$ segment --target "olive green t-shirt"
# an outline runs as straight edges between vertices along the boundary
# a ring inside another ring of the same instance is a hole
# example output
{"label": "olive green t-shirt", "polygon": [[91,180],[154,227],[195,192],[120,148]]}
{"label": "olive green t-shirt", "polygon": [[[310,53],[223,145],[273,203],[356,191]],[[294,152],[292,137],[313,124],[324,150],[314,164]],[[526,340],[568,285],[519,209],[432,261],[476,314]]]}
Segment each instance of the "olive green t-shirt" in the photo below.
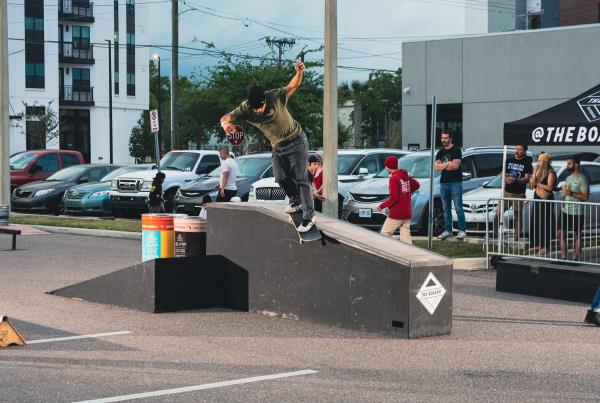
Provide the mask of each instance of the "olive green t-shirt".
{"label": "olive green t-shirt", "polygon": [[256,114],[250,106],[247,101],[242,102],[239,106],[230,113],[237,120],[244,120],[251,124],[260,130],[271,143],[273,147],[300,134],[302,129],[298,122],[293,118],[286,107],[288,98],[286,88],[280,88],[265,92],[266,102],[266,107],[263,114]]}
{"label": "olive green t-shirt", "polygon": [[[569,175],[566,179],[565,183],[569,191],[576,193],[580,193],[585,191],[589,191],[589,187],[587,179],[583,174],[580,173],[576,175]],[[563,207],[563,211],[567,214],[572,215],[582,215],[584,209],[583,205],[579,204],[565,203]],[[565,201],[580,202],[582,201],[572,196],[565,195]]]}

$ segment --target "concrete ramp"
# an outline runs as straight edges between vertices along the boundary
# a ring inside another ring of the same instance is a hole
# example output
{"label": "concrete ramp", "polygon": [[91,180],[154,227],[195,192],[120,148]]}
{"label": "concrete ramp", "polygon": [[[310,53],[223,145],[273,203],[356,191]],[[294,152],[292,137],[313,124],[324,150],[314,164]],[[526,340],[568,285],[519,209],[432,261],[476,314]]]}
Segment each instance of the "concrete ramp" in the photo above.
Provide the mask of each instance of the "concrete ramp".
{"label": "concrete ramp", "polygon": [[288,222],[288,216],[283,211],[283,206],[258,203],[215,203],[208,207],[207,254],[223,256],[248,272],[248,309],[297,319],[371,332],[391,334],[407,338],[442,335],[450,333],[452,322],[452,261],[444,257],[341,221],[319,215],[317,223],[323,234],[323,242],[299,243],[296,231]]}

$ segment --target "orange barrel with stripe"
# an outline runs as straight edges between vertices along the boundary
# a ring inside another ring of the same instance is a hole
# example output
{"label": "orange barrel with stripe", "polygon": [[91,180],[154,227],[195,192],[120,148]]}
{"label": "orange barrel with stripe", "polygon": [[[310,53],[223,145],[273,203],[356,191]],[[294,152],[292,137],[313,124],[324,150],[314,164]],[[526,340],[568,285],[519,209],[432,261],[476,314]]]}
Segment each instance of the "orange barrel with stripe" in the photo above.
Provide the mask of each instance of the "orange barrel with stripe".
{"label": "orange barrel with stripe", "polygon": [[142,229],[142,261],[146,261],[159,258],[167,258],[174,257],[174,216],[170,214],[143,214],[141,219]]}
{"label": "orange barrel with stripe", "polygon": [[206,229],[207,221],[199,218],[200,217],[191,217],[186,216],[182,217],[176,217],[174,220],[175,242],[175,257],[191,257],[206,256]]}

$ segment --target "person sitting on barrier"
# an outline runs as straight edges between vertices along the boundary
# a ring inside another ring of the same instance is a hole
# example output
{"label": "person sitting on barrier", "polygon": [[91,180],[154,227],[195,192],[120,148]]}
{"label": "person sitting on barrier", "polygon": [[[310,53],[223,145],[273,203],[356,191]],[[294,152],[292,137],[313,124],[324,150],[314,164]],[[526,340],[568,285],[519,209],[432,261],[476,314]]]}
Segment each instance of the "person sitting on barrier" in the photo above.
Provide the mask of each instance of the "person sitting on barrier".
{"label": "person sitting on barrier", "polygon": [[538,161],[535,169],[530,181],[531,186],[534,190],[534,200],[532,203],[532,212],[530,216],[530,253],[545,255],[550,247],[552,234],[551,232],[554,219],[554,209],[552,204],[543,202],[536,202],[535,200],[554,200],[554,196],[553,192],[557,176],[551,164],[552,158],[549,153],[543,153],[538,157]]}
{"label": "person sitting on barrier", "polygon": [[162,205],[164,201],[163,196],[162,185],[166,175],[162,172],[158,172],[152,182],[150,191],[149,195],[148,206],[149,213],[159,213],[163,212]]}
{"label": "person sitting on barrier", "polygon": [[593,324],[600,327],[600,287],[598,287],[592,302],[591,309],[587,313],[585,320],[586,323]]}
{"label": "person sitting on barrier", "polygon": [[[526,155],[527,149],[527,145],[517,145],[515,148],[515,156],[506,161],[505,174],[505,188],[503,197],[514,199],[526,199],[526,186],[529,182],[533,170],[532,165],[532,159]],[[494,218],[495,234],[499,226],[499,220],[502,219],[504,212],[508,209],[510,204],[512,204],[514,221],[514,240],[518,241],[521,229],[521,214],[523,207],[523,202],[513,200],[512,202],[504,201],[502,212],[500,212],[500,208],[496,208],[496,213]]]}
{"label": "person sitting on barrier", "polygon": [[420,185],[418,181],[410,177],[406,169],[398,169],[398,158],[394,156],[388,156],[384,161],[385,169],[390,173],[389,182],[389,189],[390,197],[377,207],[378,212],[388,207],[390,211],[381,230],[381,234],[390,238],[399,228],[400,234],[400,240],[411,245],[412,241],[410,230],[410,222],[412,218],[412,202],[411,198],[412,194],[419,189]]}
{"label": "person sitting on barrier", "polygon": [[236,161],[230,155],[228,147],[221,147],[219,150],[221,161],[221,168],[219,186],[219,192],[216,198],[216,202],[228,202],[237,195],[237,186],[236,182],[238,166]]}
{"label": "person sitting on barrier", "polygon": [[322,162],[320,156],[316,155],[311,155],[309,158],[309,164],[308,169],[310,177],[312,183],[313,197],[314,201],[315,211],[322,212],[322,202],[324,198],[322,194],[323,188],[323,175]]}
{"label": "person sitting on barrier", "polygon": [[587,178],[580,171],[580,160],[579,156],[573,156],[568,158],[567,163],[567,168],[571,173],[566,179],[565,183],[562,188],[562,192],[565,202],[562,207],[561,214],[558,224],[558,228],[557,235],[560,240],[561,248],[561,259],[565,260],[568,258],[567,253],[567,240],[569,231],[573,233],[573,260],[580,260],[581,244],[581,234],[584,224],[584,206],[580,204],[570,203],[568,202],[584,202],[588,200],[589,196],[589,186]]}

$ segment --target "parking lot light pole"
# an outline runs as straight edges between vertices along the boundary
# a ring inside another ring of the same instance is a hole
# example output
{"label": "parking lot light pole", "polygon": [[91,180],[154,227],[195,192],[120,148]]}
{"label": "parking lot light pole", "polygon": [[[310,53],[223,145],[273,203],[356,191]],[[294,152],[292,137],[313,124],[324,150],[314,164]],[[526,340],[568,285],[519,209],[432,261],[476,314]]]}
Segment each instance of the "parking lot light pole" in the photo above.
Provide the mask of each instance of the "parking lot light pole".
{"label": "parking lot light pole", "polygon": [[[158,115],[159,127],[162,127],[161,116],[162,105],[161,88],[161,59],[159,54],[154,54],[153,57],[154,60],[157,60],[158,76],[157,96],[158,106]],[[158,155],[160,155],[160,144],[157,144],[157,147]]]}

